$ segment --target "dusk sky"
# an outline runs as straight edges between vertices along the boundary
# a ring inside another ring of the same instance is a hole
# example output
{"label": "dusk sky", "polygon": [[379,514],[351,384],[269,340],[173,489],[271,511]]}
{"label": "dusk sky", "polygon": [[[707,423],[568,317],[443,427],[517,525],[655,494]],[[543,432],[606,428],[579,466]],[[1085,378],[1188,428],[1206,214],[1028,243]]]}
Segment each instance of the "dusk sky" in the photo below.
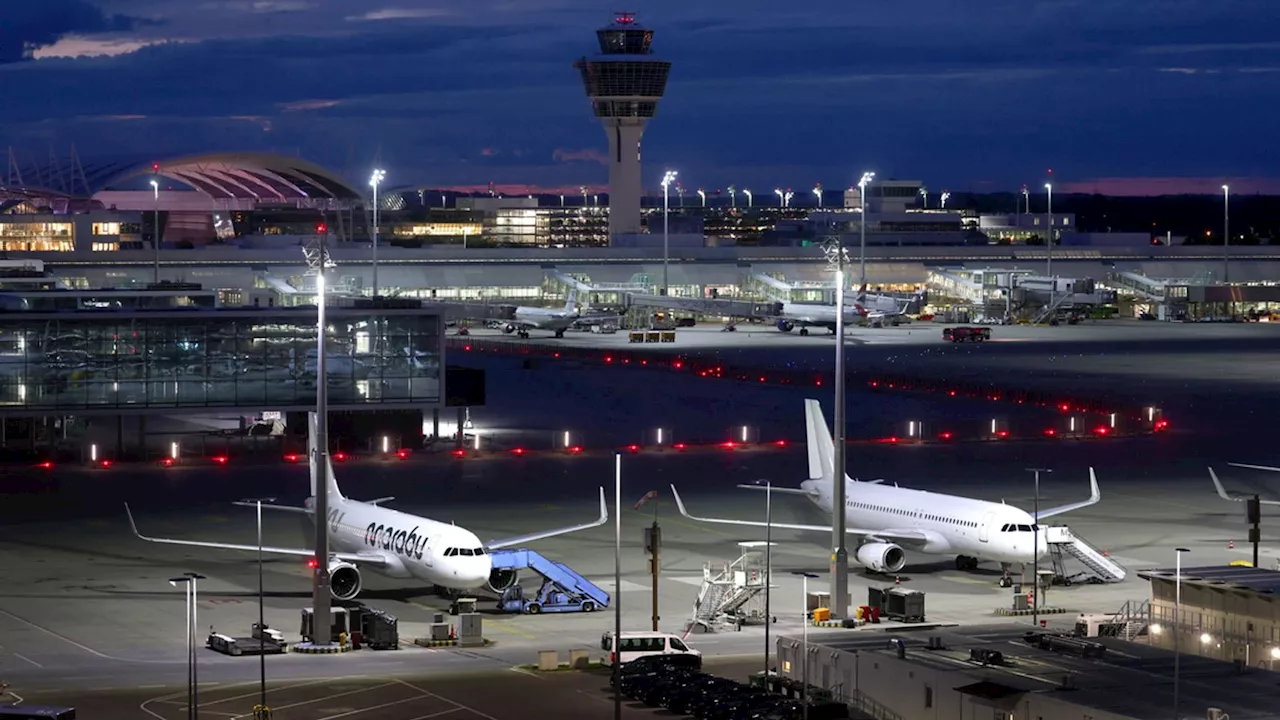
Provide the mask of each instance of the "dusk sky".
{"label": "dusk sky", "polygon": [[[665,167],[677,169],[687,190],[750,186],[760,197],[776,186],[843,188],[871,169],[881,178],[921,179],[932,190],[1010,191],[1043,187],[1048,167],[1063,190],[1122,193],[1213,192],[1226,180],[1241,192],[1280,192],[1280,15],[1276,0],[921,0],[899,3],[812,0],[793,6],[773,0],[646,0],[620,4],[586,0],[1,0],[0,5],[0,143],[33,160],[75,144],[82,159],[152,160],[205,151],[260,150],[302,156],[362,181],[380,150],[389,186],[533,185],[547,188],[605,184],[605,134],[593,118],[572,61],[595,50],[594,30],[625,8],[655,32],[655,54],[674,63],[667,94],[644,137],[645,185],[655,189]],[[35,47],[33,59],[23,60],[24,43]]]}

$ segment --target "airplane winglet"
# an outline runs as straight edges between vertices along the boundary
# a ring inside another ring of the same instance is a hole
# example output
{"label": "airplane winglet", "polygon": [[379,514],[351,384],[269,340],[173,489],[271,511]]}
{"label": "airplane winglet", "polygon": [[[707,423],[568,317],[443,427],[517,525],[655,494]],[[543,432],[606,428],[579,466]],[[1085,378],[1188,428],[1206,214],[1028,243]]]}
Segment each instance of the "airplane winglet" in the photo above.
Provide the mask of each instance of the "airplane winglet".
{"label": "airplane winglet", "polygon": [[1090,481],[1090,497],[1086,500],[1040,511],[1038,514],[1039,519],[1051,517],[1097,504],[1101,499],[1101,493],[1094,468],[1089,467]]}
{"label": "airplane winglet", "polygon": [[598,525],[602,525],[608,521],[608,510],[604,486],[600,486],[600,508],[601,514],[599,520]]}
{"label": "airplane winglet", "polygon": [[1089,470],[1091,486],[1091,490],[1090,503],[1093,504],[1100,502],[1101,498],[1101,494],[1095,471],[1093,467],[1090,467]]}
{"label": "airplane winglet", "polygon": [[136,523],[127,502],[125,502],[124,505],[126,512],[132,531],[138,538],[146,540],[147,538],[142,535],[137,528]]}
{"label": "airplane winglet", "polygon": [[1229,466],[1248,469],[1253,469],[1274,472],[1280,472],[1280,467],[1235,463],[1228,463]]}
{"label": "airplane winglet", "polygon": [[1208,467],[1208,471],[1217,493],[1222,499],[1230,501],[1240,501],[1241,498],[1231,496],[1227,492],[1212,467]]}
{"label": "airplane winglet", "polygon": [[674,484],[670,485],[674,500],[681,515],[689,519],[698,520],[688,512]]}

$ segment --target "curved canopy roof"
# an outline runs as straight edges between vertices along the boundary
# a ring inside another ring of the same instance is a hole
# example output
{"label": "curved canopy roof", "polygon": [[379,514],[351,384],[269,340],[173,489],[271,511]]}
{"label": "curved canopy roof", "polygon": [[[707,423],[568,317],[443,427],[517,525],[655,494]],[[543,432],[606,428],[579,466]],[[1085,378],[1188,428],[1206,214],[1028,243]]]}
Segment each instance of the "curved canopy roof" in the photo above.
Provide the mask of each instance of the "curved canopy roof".
{"label": "curved canopy roof", "polygon": [[271,202],[310,199],[358,200],[362,197],[361,193],[334,174],[317,165],[298,158],[262,153],[220,153],[177,158],[127,169],[110,178],[111,184],[155,174],[192,187],[216,199],[241,199]]}

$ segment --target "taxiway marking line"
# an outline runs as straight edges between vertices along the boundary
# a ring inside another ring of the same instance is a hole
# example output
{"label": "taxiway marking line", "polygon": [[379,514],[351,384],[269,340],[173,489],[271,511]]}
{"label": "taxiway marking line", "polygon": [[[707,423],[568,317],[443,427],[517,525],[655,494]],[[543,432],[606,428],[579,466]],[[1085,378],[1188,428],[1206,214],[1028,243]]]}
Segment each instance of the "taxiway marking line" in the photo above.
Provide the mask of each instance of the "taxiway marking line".
{"label": "taxiway marking line", "polygon": [[[410,702],[426,699],[430,699],[432,693],[423,693],[423,694],[364,708],[352,710],[338,714],[325,716],[324,720],[332,720],[381,709]],[[446,711],[434,713],[437,715],[444,714],[444,712],[451,712],[463,708],[452,708]],[[251,717],[248,715],[243,715],[239,717]],[[431,717],[435,715],[429,715],[425,717]]]}
{"label": "taxiway marking line", "polygon": [[486,720],[498,720],[498,719],[474,708],[432,692],[423,689],[416,686],[409,682],[402,680],[396,681],[412,689],[426,694],[454,705],[459,709],[465,710]]}
{"label": "taxiway marking line", "polygon": [[463,708],[459,707],[455,707],[449,709],[413,718],[412,720],[426,720],[429,718],[433,718],[462,710]]}
{"label": "taxiway marking line", "polygon": [[[198,703],[197,707],[202,708],[229,701],[257,697],[259,696],[261,690],[256,689],[252,692],[240,695],[214,699]],[[289,685],[271,689],[277,691],[307,687],[330,682],[330,680],[326,679],[324,680],[314,680],[294,685]],[[172,695],[167,697],[171,699],[178,696]]]}
{"label": "taxiway marking line", "polygon": [[11,653],[16,657],[21,659],[35,666],[41,668],[46,667],[37,662],[18,653]]}
{"label": "taxiway marking line", "polygon": [[536,639],[536,636],[530,633],[507,626],[505,623],[493,622],[489,626],[498,630],[505,632],[527,639]]}
{"label": "taxiway marking line", "polygon": [[[325,701],[337,698],[384,688],[397,684],[393,681],[377,685],[369,686],[345,692],[322,696],[286,705],[272,707],[273,713],[278,710],[282,710]],[[251,717],[252,713],[234,714],[235,717],[244,718]],[[256,696],[258,693],[254,693],[244,697]],[[306,685],[313,685],[321,683],[309,683]],[[236,699],[240,698],[227,698],[227,700]],[[341,717],[337,715],[329,717]]]}

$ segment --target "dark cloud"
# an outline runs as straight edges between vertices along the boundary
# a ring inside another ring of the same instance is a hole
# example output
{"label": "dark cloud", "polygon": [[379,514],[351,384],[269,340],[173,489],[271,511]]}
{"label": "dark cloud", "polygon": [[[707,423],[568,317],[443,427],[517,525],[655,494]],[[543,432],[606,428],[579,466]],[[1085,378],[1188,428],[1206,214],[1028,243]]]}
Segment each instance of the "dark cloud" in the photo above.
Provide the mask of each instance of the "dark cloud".
{"label": "dark cloud", "polygon": [[[976,176],[1019,186],[1052,165],[1061,179],[1274,174],[1274,158],[1257,151],[1255,138],[1271,136],[1267,120],[1280,111],[1279,56],[1273,0],[1131,0],[1099,3],[1070,0],[995,0],[966,4],[942,0],[851,7],[846,0],[811,0],[801,18],[768,0],[739,0],[728,13],[720,3],[649,0],[641,19],[656,31],[655,51],[674,63],[668,93],[645,135],[646,183],[654,186],[664,166],[679,168],[688,187],[846,185],[865,169],[959,189]],[[350,22],[346,0],[311,0],[305,11],[273,13],[276,25],[254,24],[253,34],[189,35],[194,11],[166,2],[176,40],[112,58],[51,59],[0,70],[6,91],[32,101],[7,107],[0,131],[8,143],[75,143],[83,156],[108,147],[145,157],[210,150],[288,150],[359,176],[380,150],[397,182],[591,184],[605,178],[591,153],[603,153],[607,139],[592,115],[571,61],[594,50],[593,30],[608,20],[594,0],[523,0],[518,4],[473,0],[482,9],[450,18],[434,11],[456,7],[441,0],[405,0],[361,4],[361,13],[399,12],[397,20]],[[149,0],[118,0],[114,8],[150,15]],[[38,0],[28,5],[93,7],[71,0]],[[163,42],[164,33],[144,28],[134,34]],[[103,33],[117,21],[95,10]],[[82,26],[55,32],[91,33]]]}
{"label": "dark cloud", "polygon": [[117,14],[110,14],[84,0],[8,0],[0,4],[0,64],[18,62],[27,57],[30,50],[51,45],[67,35],[87,35],[128,32],[153,21]]}

